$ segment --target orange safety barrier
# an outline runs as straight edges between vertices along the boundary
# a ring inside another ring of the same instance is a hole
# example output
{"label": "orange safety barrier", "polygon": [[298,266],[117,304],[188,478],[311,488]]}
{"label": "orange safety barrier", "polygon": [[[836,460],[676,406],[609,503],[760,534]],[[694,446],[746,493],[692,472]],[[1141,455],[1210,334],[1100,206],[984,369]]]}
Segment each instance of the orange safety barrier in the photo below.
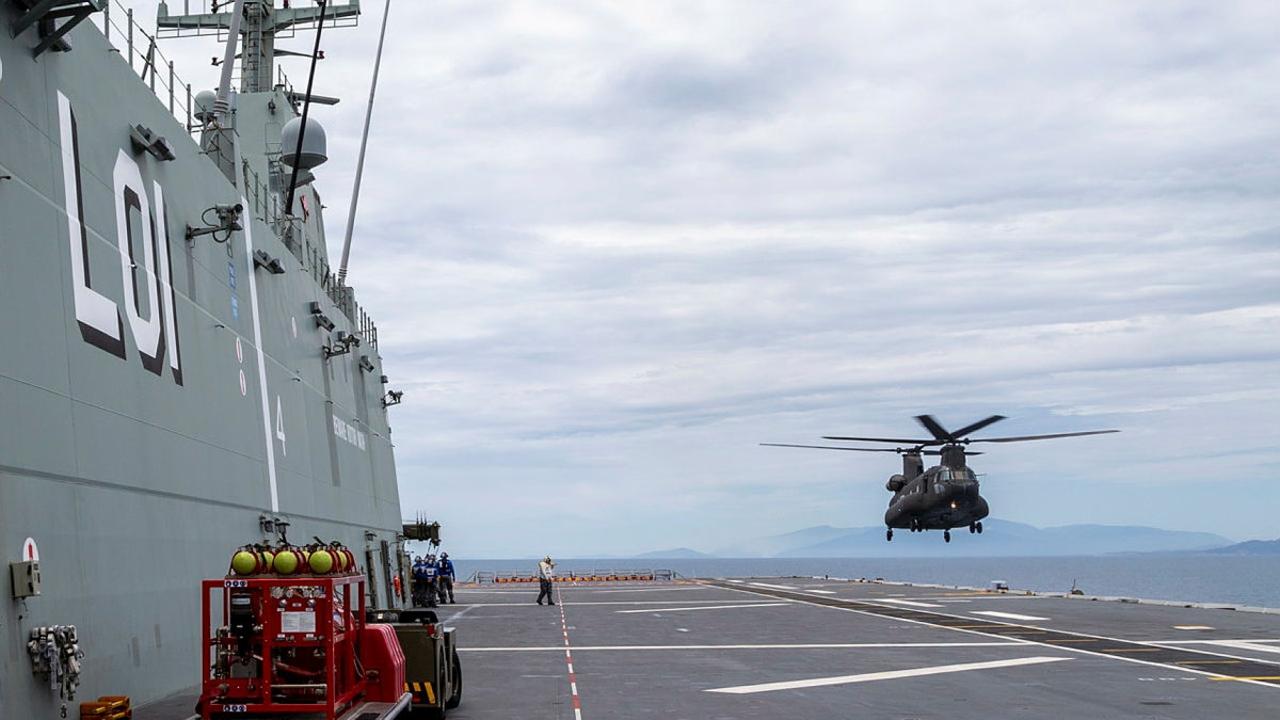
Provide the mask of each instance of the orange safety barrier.
{"label": "orange safety barrier", "polygon": [[132,716],[131,701],[128,696],[103,696],[94,701],[85,701],[80,704],[80,720],[131,720]]}
{"label": "orange safety barrier", "polygon": [[[612,573],[614,574],[566,575],[555,578],[553,582],[565,583],[628,582],[651,582],[656,580],[654,573],[646,574],[640,573],[624,574]],[[493,577],[492,582],[496,584],[530,584],[539,582],[539,578],[535,575],[525,576]]]}

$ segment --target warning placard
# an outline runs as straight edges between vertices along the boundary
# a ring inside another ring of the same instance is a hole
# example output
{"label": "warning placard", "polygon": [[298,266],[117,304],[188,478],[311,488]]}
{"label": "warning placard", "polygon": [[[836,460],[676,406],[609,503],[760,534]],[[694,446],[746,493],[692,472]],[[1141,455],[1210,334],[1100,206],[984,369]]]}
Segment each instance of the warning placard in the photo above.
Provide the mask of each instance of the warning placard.
{"label": "warning placard", "polygon": [[286,611],[281,614],[281,631],[285,633],[314,633],[316,630],[316,616],[314,612],[310,611],[302,611],[296,612]]}

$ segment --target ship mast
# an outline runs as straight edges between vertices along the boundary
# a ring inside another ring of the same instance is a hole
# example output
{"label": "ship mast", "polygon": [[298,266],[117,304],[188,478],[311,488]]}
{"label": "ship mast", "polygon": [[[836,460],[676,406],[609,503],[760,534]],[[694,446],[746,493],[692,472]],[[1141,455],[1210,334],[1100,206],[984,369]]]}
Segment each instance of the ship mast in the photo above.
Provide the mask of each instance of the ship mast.
{"label": "ship mast", "polygon": [[208,12],[191,12],[192,0],[181,0],[183,14],[169,15],[169,4],[177,4],[178,0],[162,0],[157,10],[157,28],[159,37],[187,37],[228,33],[234,28],[235,7],[244,6],[239,25],[241,52],[241,93],[269,92],[274,86],[274,58],[307,54],[275,49],[275,39],[282,31],[315,28],[322,23],[327,27],[353,27],[360,12],[360,0],[350,0],[345,4],[327,3],[327,10],[319,6],[291,7],[302,3],[296,1],[277,8],[275,0],[246,0],[242,3],[231,0],[213,0],[212,4],[199,0],[200,9]]}

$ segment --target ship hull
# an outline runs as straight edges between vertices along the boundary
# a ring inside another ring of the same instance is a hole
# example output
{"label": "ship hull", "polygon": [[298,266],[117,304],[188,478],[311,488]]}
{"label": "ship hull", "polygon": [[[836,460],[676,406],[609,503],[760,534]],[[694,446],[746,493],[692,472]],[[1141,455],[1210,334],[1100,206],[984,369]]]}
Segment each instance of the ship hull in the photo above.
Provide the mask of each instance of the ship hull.
{"label": "ship hull", "polygon": [[[273,115],[290,104],[280,91],[238,97],[239,150],[233,184],[157,94],[91,21],[69,33],[70,51],[32,54],[40,40],[36,27],[12,37],[13,4],[0,9],[0,282],[0,334],[6,347],[0,362],[0,552],[12,563],[38,553],[43,583],[39,596],[0,602],[0,717],[49,717],[64,700],[34,671],[25,645],[32,627],[75,624],[84,656],[79,700],[105,694],[127,695],[144,705],[199,683],[199,579],[223,575],[235,546],[275,539],[267,523],[283,520],[294,542],[341,541],[351,547],[368,572],[375,605],[393,605],[391,576],[400,572],[401,514],[375,327],[329,273],[320,200],[313,187],[300,193],[304,210],[288,245],[282,238],[280,204],[266,192],[270,149],[264,135],[288,118]],[[217,220],[211,208],[243,204],[242,231],[187,240],[186,231]],[[131,139],[139,126],[166,140],[174,157],[167,159]],[[323,351],[340,331],[361,338],[349,353],[329,358]],[[255,249],[279,261],[283,274],[273,273],[253,262]],[[331,331],[315,322],[319,313],[334,323]]]}

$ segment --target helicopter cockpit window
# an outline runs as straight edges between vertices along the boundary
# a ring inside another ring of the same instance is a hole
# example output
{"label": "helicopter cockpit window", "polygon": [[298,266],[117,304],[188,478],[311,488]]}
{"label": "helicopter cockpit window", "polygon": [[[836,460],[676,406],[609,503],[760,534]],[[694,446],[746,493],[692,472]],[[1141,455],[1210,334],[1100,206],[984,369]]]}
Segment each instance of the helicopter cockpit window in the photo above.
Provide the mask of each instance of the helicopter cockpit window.
{"label": "helicopter cockpit window", "polygon": [[943,480],[950,481],[956,481],[961,482],[970,481],[975,479],[972,471],[967,468],[957,469],[943,468]]}

